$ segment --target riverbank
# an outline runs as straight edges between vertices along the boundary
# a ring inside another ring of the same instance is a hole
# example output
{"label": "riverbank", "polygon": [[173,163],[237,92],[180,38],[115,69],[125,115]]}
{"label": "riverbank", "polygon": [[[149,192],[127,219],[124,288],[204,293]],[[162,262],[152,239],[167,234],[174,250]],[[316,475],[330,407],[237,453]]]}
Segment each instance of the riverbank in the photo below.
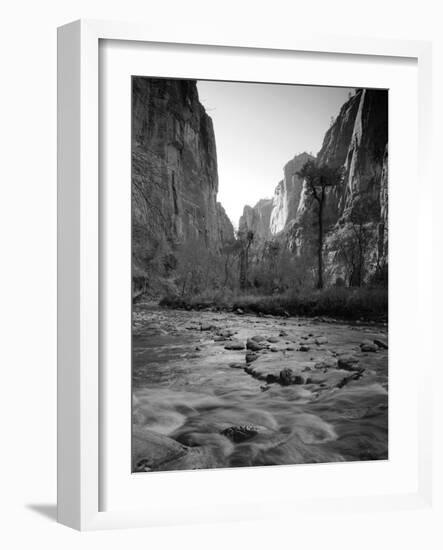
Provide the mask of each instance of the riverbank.
{"label": "riverbank", "polygon": [[224,293],[211,292],[194,296],[167,296],[161,299],[160,305],[169,308],[190,310],[207,310],[243,313],[253,313],[259,315],[271,315],[289,317],[314,317],[323,316],[352,321],[359,320],[364,321],[387,322],[388,316],[388,290],[384,288],[334,288],[319,290],[311,290],[295,294],[289,293],[266,296],[251,294],[228,295]]}

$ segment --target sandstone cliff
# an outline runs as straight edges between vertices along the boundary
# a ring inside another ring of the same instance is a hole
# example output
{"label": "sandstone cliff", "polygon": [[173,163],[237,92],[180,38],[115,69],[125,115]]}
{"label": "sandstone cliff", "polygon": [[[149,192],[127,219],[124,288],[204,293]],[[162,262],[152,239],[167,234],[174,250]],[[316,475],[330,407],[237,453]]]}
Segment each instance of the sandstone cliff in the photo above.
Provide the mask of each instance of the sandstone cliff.
{"label": "sandstone cliff", "polygon": [[307,161],[315,158],[307,153],[298,154],[284,166],[284,178],[277,186],[274,193],[273,206],[270,223],[270,230],[272,235],[276,235],[285,230],[289,222],[295,218],[299,204],[302,190],[303,182],[297,174],[302,168]]}
{"label": "sandstone cliff", "polygon": [[[324,164],[342,169],[343,176],[341,184],[328,190],[324,211],[325,244],[324,249],[325,277],[328,284],[360,284],[370,279],[374,274],[387,266],[388,258],[387,240],[388,214],[388,91],[360,89],[343,105],[337,117],[325,135],[322,147],[316,158],[318,164]],[[317,238],[316,205],[306,184],[296,174],[311,156],[304,153],[295,157],[284,167],[284,178],[275,189],[269,227],[256,226],[262,240],[273,238],[285,243],[296,255],[310,261],[316,254]],[[357,271],[354,247],[364,247],[362,265]],[[248,225],[248,218],[243,216],[241,220],[244,226]]]}
{"label": "sandstone cliff", "polygon": [[224,243],[234,239],[233,227],[221,205],[217,201],[218,181],[216,147],[212,121],[199,101],[196,81],[134,77],[132,83],[132,226],[133,281],[135,288],[148,284],[148,290],[154,291],[159,279],[166,278],[174,270],[176,263],[175,252],[180,245],[193,243],[216,252],[221,249]]}
{"label": "sandstone cliff", "polygon": [[271,214],[273,210],[273,199],[262,199],[253,207],[246,205],[243,210],[243,213],[239,221],[239,234],[245,233],[247,231],[253,231],[255,242],[268,240],[271,236]]}
{"label": "sandstone cliff", "polygon": [[298,154],[286,164],[283,170],[284,178],[279,182],[274,191],[274,195],[272,199],[262,199],[253,207],[246,205],[240,218],[239,223],[240,232],[250,230],[254,233],[254,239],[256,244],[269,239],[281,233],[287,228],[289,223],[295,218],[299,204],[303,185],[303,182],[297,174],[308,160],[315,158],[307,153]]}

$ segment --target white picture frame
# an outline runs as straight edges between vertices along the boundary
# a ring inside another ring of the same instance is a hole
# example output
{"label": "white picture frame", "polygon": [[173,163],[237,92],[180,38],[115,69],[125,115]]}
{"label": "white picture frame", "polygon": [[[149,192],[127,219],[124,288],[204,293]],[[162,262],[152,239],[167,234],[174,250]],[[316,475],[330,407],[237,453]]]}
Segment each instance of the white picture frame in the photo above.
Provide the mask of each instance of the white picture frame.
{"label": "white picture frame", "polygon": [[[102,368],[100,353],[100,257],[99,128],[99,45],[101,40],[188,45],[192,44],[202,49],[217,47],[229,48],[232,55],[238,51],[267,50],[282,56],[291,51],[340,56],[356,56],[389,57],[394,61],[408,58],[416,61],[418,73],[418,149],[420,186],[429,190],[430,174],[429,162],[431,115],[431,47],[429,43],[406,41],[304,35],[298,31],[294,37],[282,37],[281,42],[230,37],[220,31],[220,36],[206,37],[203,29],[199,36],[188,37],[185,31],[167,36],[150,27],[129,23],[94,21],[76,21],[58,29],[58,342],[58,522],[80,530],[146,526],[184,522],[227,519],[247,519],[289,514],[300,504],[282,495],[281,502],[266,503],[266,498],[246,508],[223,503],[214,508],[207,502],[196,508],[177,507],[168,513],[165,508],[149,506],[139,507],[123,506],[110,510],[102,510],[100,500],[102,445],[100,400],[103,390],[100,384]],[[417,384],[418,416],[418,468],[416,489],[406,494],[400,491],[381,496],[364,494],[327,499],[318,496],[303,500],[303,510],[307,513],[333,506],[335,510],[361,509],[367,511],[396,507],[416,508],[430,505],[432,494],[431,460],[431,402],[426,392],[431,374],[432,361],[423,361],[423,382]],[[431,235],[431,223],[425,212],[419,219],[420,245]],[[420,246],[420,255],[426,265],[432,250]],[[418,273],[420,289],[426,293],[425,273]],[[426,317],[425,305],[420,302],[420,312]],[[203,472],[204,480],[215,473]]]}

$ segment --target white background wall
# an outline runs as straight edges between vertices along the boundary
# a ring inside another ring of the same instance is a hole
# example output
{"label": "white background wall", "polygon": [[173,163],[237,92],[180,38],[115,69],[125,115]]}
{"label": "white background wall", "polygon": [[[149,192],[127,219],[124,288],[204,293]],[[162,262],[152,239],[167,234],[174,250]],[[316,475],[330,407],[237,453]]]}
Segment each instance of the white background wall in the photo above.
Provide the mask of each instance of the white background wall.
{"label": "white background wall", "polygon": [[[296,35],[297,29],[312,25],[314,32],[434,40],[434,157],[439,160],[442,150],[441,129],[443,125],[441,103],[443,96],[443,20],[438,1],[351,0],[283,1],[264,2],[244,0],[169,0],[163,3],[146,0],[17,1],[2,6],[1,43],[0,127],[1,131],[0,182],[1,295],[0,366],[1,449],[0,456],[0,544],[5,548],[95,548],[99,545],[114,548],[148,547],[154,549],[280,548],[357,548],[361,550],[379,548],[425,549],[441,548],[443,538],[441,525],[442,511],[442,477],[436,467],[436,501],[434,510],[417,512],[406,511],[372,516],[357,515],[347,516],[295,517],[291,525],[274,522],[225,524],[195,527],[78,534],[55,523],[56,465],[56,152],[56,27],[79,17],[144,21],[168,28],[186,25],[190,29],[205,26],[210,37],[212,27],[236,34],[260,31],[265,36]],[[434,200],[436,246],[441,250],[443,182],[440,171],[435,170],[435,196]],[[442,257],[439,253],[434,264],[435,303],[442,304],[439,284],[442,273]],[[436,415],[442,419],[441,384],[434,383]],[[442,463],[441,423],[434,426],[437,444],[436,462]],[[438,344],[439,336],[436,314],[434,328]],[[408,125],[408,116],[405,112],[405,132]]]}

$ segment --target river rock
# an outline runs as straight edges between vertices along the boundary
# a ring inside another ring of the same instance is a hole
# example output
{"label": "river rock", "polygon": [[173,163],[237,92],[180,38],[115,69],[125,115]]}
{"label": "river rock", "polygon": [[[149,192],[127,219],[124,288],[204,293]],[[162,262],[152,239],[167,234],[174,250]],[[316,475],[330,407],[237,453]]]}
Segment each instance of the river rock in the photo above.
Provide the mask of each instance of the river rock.
{"label": "river rock", "polygon": [[362,352],[377,352],[379,348],[375,343],[365,343],[360,346]]}
{"label": "river rock", "polygon": [[336,360],[327,358],[315,363],[314,368],[317,369],[326,369],[333,368],[337,366],[337,362]]}
{"label": "river rock", "polygon": [[237,369],[243,369],[245,364],[236,362],[237,363],[230,363],[229,366],[230,368]]}
{"label": "river rock", "polygon": [[147,430],[134,427],[133,432],[132,447],[133,471],[147,471],[157,469],[161,466],[167,463],[178,459],[182,457],[186,454],[187,450],[184,446],[172,439],[164,435]]}
{"label": "river rock", "polygon": [[251,425],[242,425],[238,426],[232,426],[221,431],[220,433],[235,443],[241,443],[246,441],[254,437],[259,433],[259,429],[255,426]]}
{"label": "river rock", "polygon": [[224,347],[227,350],[243,350],[245,346],[244,346],[243,342],[242,342],[238,340],[232,340],[228,342],[227,342]]}
{"label": "river rock", "polygon": [[388,345],[387,343],[383,341],[378,339],[374,339],[373,341],[375,345],[382,349],[388,349]]}
{"label": "river rock", "polygon": [[299,346],[298,351],[304,352],[308,352],[310,349],[310,347],[304,344],[303,344]]}
{"label": "river rock", "polygon": [[225,338],[229,338],[235,335],[236,331],[235,331],[231,329],[226,329],[218,332],[219,335]]}
{"label": "river rock", "polygon": [[359,361],[359,359],[354,356],[350,355],[345,355],[338,358],[337,365],[339,369],[351,371],[356,371],[360,369],[357,365]]}
{"label": "river rock", "polygon": [[247,364],[251,363],[257,360],[258,358],[258,354],[254,352],[247,352],[245,358]]}
{"label": "river rock", "polygon": [[287,385],[296,384],[304,384],[305,380],[301,375],[298,375],[294,373],[292,369],[288,368],[285,368],[280,372],[279,379],[280,384],[287,386]]}
{"label": "river rock", "polygon": [[256,352],[261,350],[264,346],[263,344],[257,342],[257,341],[250,339],[248,339],[246,343],[246,347],[248,350]]}
{"label": "river rock", "polygon": [[277,343],[279,342],[279,338],[275,337],[271,337],[267,338],[267,340],[269,343]]}
{"label": "river rock", "polygon": [[264,336],[258,335],[254,335],[256,336],[253,336],[249,339],[251,340],[258,343],[263,342],[265,340]]}
{"label": "river rock", "polygon": [[315,343],[318,345],[325,344],[328,342],[327,338],[322,336],[323,337],[318,337],[315,339]]}

